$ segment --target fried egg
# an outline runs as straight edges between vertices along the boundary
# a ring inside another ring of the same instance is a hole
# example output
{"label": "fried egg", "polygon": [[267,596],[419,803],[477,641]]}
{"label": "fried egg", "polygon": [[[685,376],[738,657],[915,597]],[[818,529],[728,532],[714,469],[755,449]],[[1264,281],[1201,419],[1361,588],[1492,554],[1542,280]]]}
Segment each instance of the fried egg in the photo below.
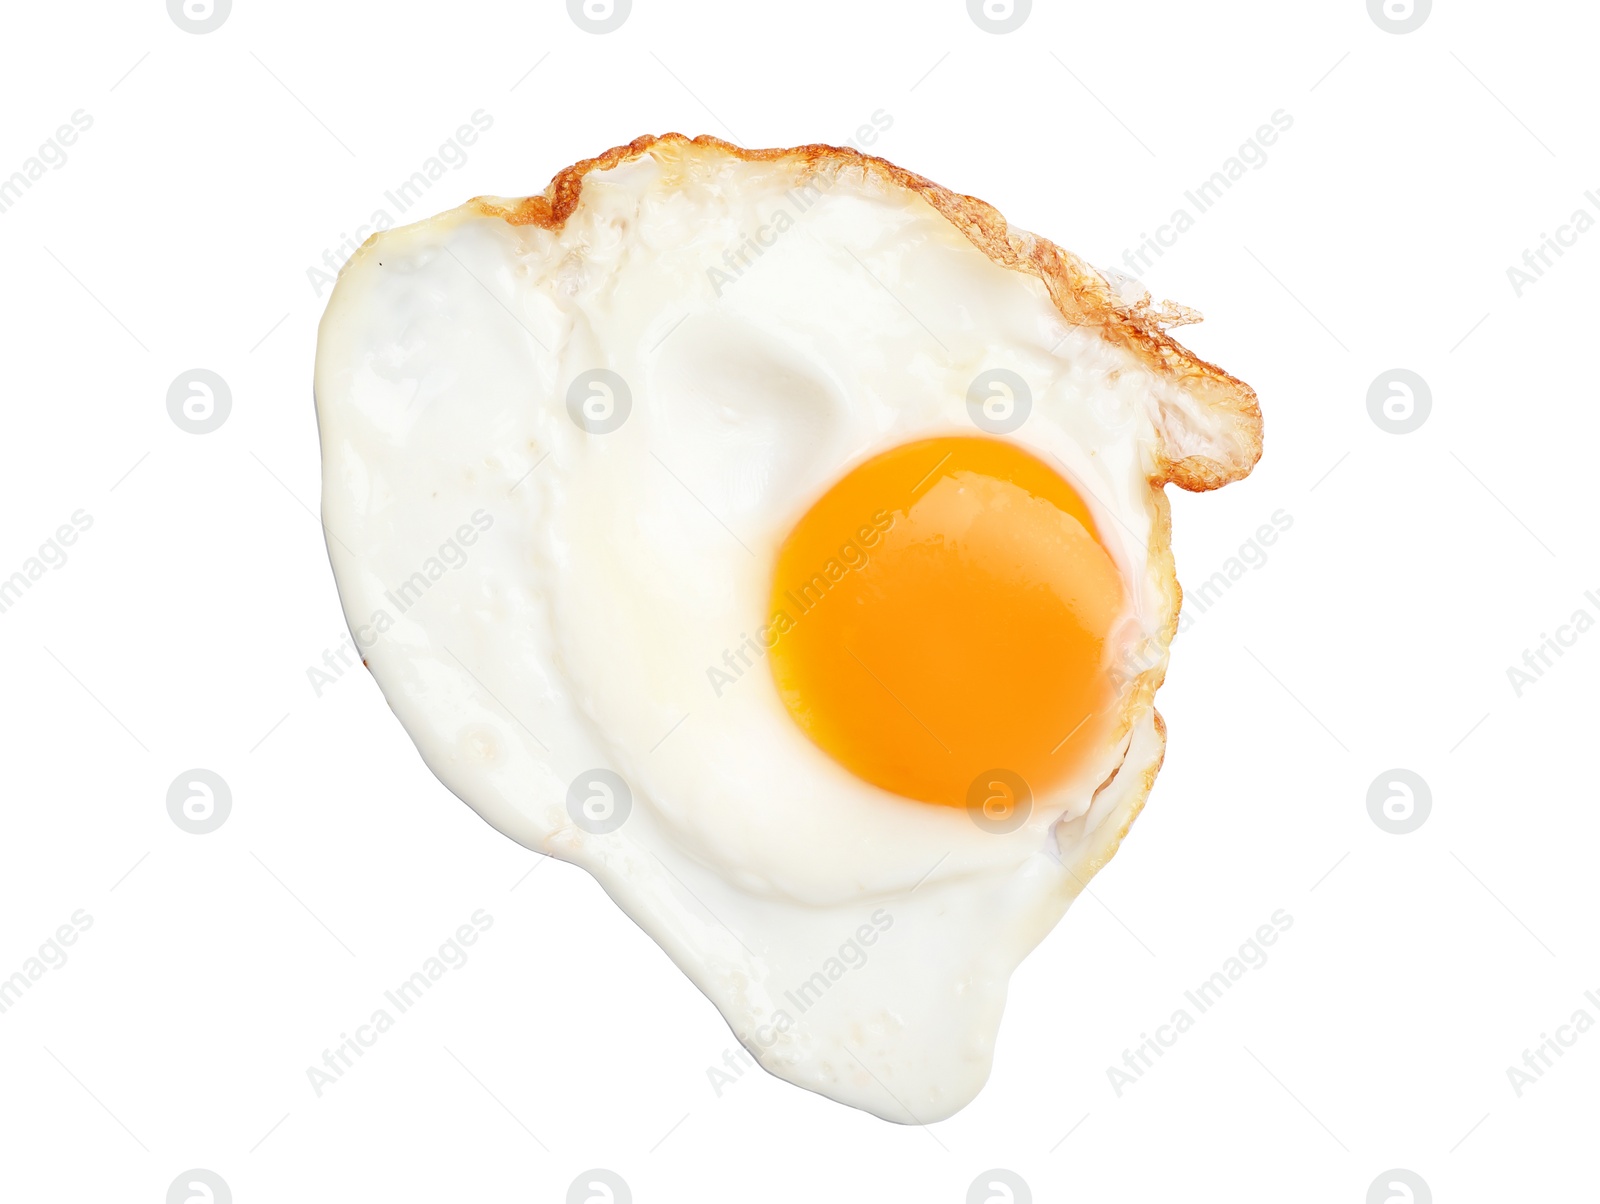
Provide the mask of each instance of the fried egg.
{"label": "fried egg", "polygon": [[1189,354],[1165,330],[1195,316],[1006,223],[997,211],[878,159],[823,145],[762,152],[673,135],[641,139],[563,171],[535,198],[486,198],[369,240],[343,269],[321,324],[314,383],[323,449],[323,515],[343,610],[370,670],[430,769],[460,798],[513,840],[585,868],[709,998],[760,1065],[790,1082],[893,1121],[927,1124],[972,1101],[987,1078],[1010,975],[1115,850],[1148,794],[1165,748],[1153,703],[1179,612],[1164,485],[1206,490],[1245,476],[1260,455],[1260,415],[1250,388]]}

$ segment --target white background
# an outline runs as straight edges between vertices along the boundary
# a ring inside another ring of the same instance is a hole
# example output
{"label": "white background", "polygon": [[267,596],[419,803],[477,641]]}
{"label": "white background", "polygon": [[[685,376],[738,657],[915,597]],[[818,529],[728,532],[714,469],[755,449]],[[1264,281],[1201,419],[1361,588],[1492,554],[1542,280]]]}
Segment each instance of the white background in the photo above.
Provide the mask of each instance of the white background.
{"label": "white background", "polygon": [[[1600,1033],[1586,1033],[1519,1098],[1506,1072],[1600,990],[1595,910],[1594,676],[1600,633],[1588,632],[1518,698],[1506,670],[1580,608],[1600,619],[1592,494],[1596,232],[1587,233],[1518,297],[1505,271],[1600,189],[1592,119],[1597,14],[1588,5],[1445,3],[1409,35],[1382,31],[1360,3],[1040,4],[1016,34],[983,32],[957,0],[769,5],[641,1],[616,33],[585,33],[558,3],[238,3],[215,33],[183,32],[159,2],[9,5],[0,50],[0,178],[19,168],[80,108],[93,124],[0,218],[6,389],[0,456],[0,577],[19,569],[79,509],[94,525],[0,619],[7,773],[0,864],[0,977],[11,975],[80,908],[93,926],[0,1017],[0,1199],[159,1202],[186,1167],[216,1171],[239,1201],[562,1200],[579,1171],[605,1166],[647,1200],[959,1201],[986,1167],[1014,1169],[1040,1200],[1363,1201],[1380,1171],[1409,1167],[1440,1201],[1590,1198]],[[970,1108],[933,1128],[897,1127],[752,1071],[717,1096],[705,1073],[735,1042],[715,1011],[579,870],[538,859],[490,829],[432,779],[365,673],[313,692],[307,673],[344,630],[315,512],[319,467],[310,378],[320,297],[306,274],[480,108],[494,123],[411,217],[481,194],[537,193],[559,167],[645,132],[711,133],[759,147],[849,139],[881,109],[893,122],[872,149],[1111,267],[1280,108],[1293,127],[1143,278],[1210,317],[1181,338],[1259,390],[1267,453],[1251,479],[1211,495],[1172,497],[1178,573],[1193,590],[1281,509],[1293,527],[1178,638],[1161,704],[1172,735],[1165,770],[1122,852],[1015,977],[990,1084]],[[448,977],[319,1099],[305,1073],[478,908],[494,925]],[[1106,1074],[1280,907],[1294,924],[1256,968],[1119,1097]],[[194,837],[168,819],[167,786],[193,766],[225,777],[234,809],[215,833]],[[167,415],[168,384],[194,366],[223,375],[233,411],[214,434],[186,434]],[[1419,431],[1395,436],[1368,417],[1368,385],[1397,365],[1428,381],[1433,409]],[[1396,837],[1368,818],[1368,786],[1395,766],[1421,774],[1433,796],[1426,824]]]}

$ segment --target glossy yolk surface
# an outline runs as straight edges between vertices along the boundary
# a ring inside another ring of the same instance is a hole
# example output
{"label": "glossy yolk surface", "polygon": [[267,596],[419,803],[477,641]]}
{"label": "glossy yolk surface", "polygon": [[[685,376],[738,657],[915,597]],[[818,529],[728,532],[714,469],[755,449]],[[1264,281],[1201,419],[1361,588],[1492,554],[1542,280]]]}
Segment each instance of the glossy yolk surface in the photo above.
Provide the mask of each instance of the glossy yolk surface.
{"label": "glossy yolk surface", "polygon": [[780,550],[770,603],[769,662],[787,709],[814,742],[857,776],[897,795],[938,804],[966,806],[974,783],[998,768],[1019,775],[1035,795],[1062,781],[1114,724],[1115,689],[1107,667],[1107,638],[1125,608],[1125,587],[1083,501],[1067,481],[1042,461],[1008,442],[980,437],[945,437],[906,444],[865,461],[842,478],[800,519]]}

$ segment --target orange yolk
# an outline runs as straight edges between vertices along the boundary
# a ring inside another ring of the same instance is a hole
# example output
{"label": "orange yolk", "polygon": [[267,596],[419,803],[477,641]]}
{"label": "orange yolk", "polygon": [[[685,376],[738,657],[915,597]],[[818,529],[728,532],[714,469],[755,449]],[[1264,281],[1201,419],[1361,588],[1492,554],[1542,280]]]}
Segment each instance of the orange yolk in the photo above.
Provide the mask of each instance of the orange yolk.
{"label": "orange yolk", "polygon": [[864,462],[839,480],[799,521],[779,552],[770,604],[770,665],[787,708],[812,741],[858,777],[904,798],[967,807],[971,791],[984,795],[996,770],[1019,776],[1032,794],[1047,790],[1070,775],[1115,725],[1116,688],[1108,669],[1107,642],[1127,603],[1122,580],[1079,493],[1044,462],[1008,442],[980,437],[943,437],[906,444]]}

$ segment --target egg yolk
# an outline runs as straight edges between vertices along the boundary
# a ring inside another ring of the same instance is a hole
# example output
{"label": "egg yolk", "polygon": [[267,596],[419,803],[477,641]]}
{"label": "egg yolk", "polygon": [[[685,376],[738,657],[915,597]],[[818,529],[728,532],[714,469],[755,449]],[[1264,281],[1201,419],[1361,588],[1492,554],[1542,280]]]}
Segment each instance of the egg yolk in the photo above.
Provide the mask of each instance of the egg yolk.
{"label": "egg yolk", "polygon": [[1116,688],[1108,668],[1107,642],[1126,605],[1124,584],[1081,497],[1063,477],[1028,452],[1003,440],[962,436],[913,441],[868,460],[847,473],[800,519],[780,550],[772,589],[768,630],[769,663],[787,709],[813,742],[857,776],[894,794],[931,803],[965,807],[998,772],[1017,776],[1034,795],[1067,778],[1114,727]]}

